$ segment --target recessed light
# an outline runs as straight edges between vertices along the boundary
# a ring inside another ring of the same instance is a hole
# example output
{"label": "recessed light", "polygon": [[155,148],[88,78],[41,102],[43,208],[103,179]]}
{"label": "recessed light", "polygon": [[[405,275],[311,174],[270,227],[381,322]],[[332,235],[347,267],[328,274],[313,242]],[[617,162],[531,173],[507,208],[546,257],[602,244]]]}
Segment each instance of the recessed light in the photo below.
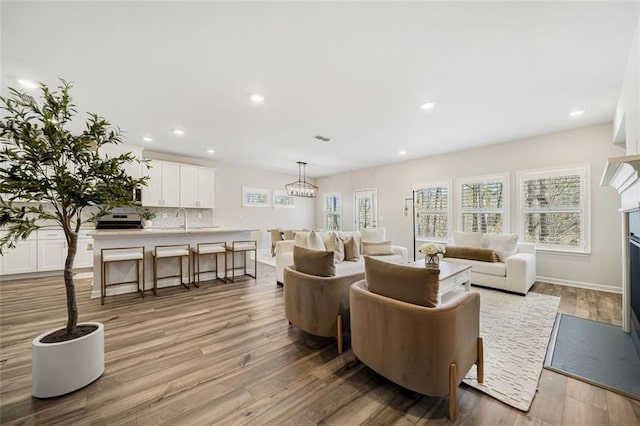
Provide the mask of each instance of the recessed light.
{"label": "recessed light", "polygon": [[173,132],[175,135],[183,135],[186,133],[183,130],[179,129],[174,129]]}
{"label": "recessed light", "polygon": [[402,155],[406,155],[407,152],[405,150],[401,150],[397,153],[402,156]]}
{"label": "recessed light", "polygon": [[33,89],[38,88],[38,84],[32,81],[23,79],[18,79],[17,82],[24,87],[29,89]]}
{"label": "recessed light", "polygon": [[208,148],[207,153],[212,154],[216,153],[215,152],[215,150],[213,149],[209,149]]}
{"label": "recessed light", "polygon": [[427,102],[423,104],[422,103],[421,108],[424,110],[429,110],[434,108],[435,104],[434,102]]}
{"label": "recessed light", "polygon": [[578,117],[584,114],[585,111],[583,110],[578,110],[571,112],[569,115],[572,117]]}
{"label": "recessed light", "polygon": [[252,102],[257,103],[261,103],[264,101],[264,97],[262,95],[258,94],[252,94],[250,98]]}
{"label": "recessed light", "polygon": [[143,141],[147,142],[151,142],[154,140],[150,137],[146,136],[142,138]]}

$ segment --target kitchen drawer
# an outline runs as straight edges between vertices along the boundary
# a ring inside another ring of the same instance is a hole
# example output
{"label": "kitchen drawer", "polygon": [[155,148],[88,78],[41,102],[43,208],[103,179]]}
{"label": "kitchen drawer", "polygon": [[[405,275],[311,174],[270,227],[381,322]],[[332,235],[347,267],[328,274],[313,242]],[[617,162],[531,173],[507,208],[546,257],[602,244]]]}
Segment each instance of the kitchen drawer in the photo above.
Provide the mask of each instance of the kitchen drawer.
{"label": "kitchen drawer", "polygon": [[66,240],[65,236],[64,231],[60,230],[45,230],[41,229],[37,231],[37,236],[38,240],[54,240],[58,239]]}

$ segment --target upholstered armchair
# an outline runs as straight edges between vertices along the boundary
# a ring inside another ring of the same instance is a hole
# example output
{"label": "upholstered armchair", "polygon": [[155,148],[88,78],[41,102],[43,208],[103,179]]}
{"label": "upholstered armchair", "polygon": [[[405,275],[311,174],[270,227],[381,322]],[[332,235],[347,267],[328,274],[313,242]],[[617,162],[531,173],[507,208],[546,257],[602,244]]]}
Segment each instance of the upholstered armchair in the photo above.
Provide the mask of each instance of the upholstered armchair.
{"label": "upholstered armchair", "polygon": [[360,361],[378,373],[401,386],[420,393],[433,396],[449,396],[449,416],[452,421],[456,421],[457,403],[457,387],[472,366],[477,363],[478,382],[483,382],[483,363],[482,340],[479,336],[479,318],[480,298],[478,293],[464,293],[443,304],[431,308],[401,301],[368,291],[366,280],[353,283],[350,289],[351,343],[353,352]]}
{"label": "upholstered armchair", "polygon": [[312,275],[297,271],[291,266],[286,266],[284,270],[284,301],[285,313],[289,323],[310,334],[325,337],[336,337],[339,355],[343,352],[343,333],[350,329],[349,300],[349,288],[351,284],[364,278],[364,272],[341,276],[324,277]]}

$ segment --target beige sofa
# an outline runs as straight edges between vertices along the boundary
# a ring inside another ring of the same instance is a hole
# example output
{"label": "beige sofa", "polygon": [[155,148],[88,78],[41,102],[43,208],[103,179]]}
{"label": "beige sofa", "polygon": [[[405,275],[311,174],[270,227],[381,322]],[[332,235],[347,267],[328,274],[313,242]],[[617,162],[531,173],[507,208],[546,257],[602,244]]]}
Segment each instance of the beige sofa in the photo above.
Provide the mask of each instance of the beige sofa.
{"label": "beige sofa", "polygon": [[[478,285],[526,295],[536,280],[536,258],[535,247],[534,243],[517,242],[511,255],[505,252],[506,256],[501,256],[501,261],[495,262],[488,262],[447,257],[445,252],[445,261],[472,266],[471,273],[471,283]],[[447,245],[461,246],[468,245],[481,248],[491,248],[487,234],[480,234],[479,242],[474,244],[467,241],[464,236],[454,234],[454,239],[449,241]]]}
{"label": "beige sofa", "polygon": [[479,337],[479,320],[480,298],[478,293],[466,292],[434,308],[408,303],[368,291],[366,280],[355,282],[350,288],[351,346],[356,357],[373,370],[392,381],[404,387],[423,394],[434,396],[449,396],[449,416],[452,421],[456,420],[456,409],[457,387],[474,364],[478,364],[478,381],[483,382],[482,341]]}
{"label": "beige sofa", "polygon": [[[362,241],[384,241],[386,237],[386,232],[384,228],[379,228],[375,229],[368,229],[361,232],[357,231],[336,231],[339,237],[344,238],[352,236],[358,245],[361,254],[358,261],[345,261],[335,264],[336,276],[342,276],[355,274],[364,272],[364,265],[362,253]],[[284,281],[284,270],[286,266],[293,265],[293,248],[295,244],[295,240],[286,240],[276,242],[276,280],[278,285],[282,285]],[[377,258],[391,263],[404,264],[408,263],[408,249],[400,246],[392,246],[393,255],[386,255],[374,256]],[[320,237],[325,238],[328,234],[328,232],[320,232]]]}
{"label": "beige sofa", "polygon": [[284,304],[286,317],[291,324],[308,333],[319,336],[337,338],[338,354],[343,352],[343,333],[348,332],[350,328],[349,301],[349,288],[351,284],[364,278],[364,272],[357,272],[353,274],[331,277],[322,277],[306,274],[296,270],[292,267],[286,266],[284,270]]}

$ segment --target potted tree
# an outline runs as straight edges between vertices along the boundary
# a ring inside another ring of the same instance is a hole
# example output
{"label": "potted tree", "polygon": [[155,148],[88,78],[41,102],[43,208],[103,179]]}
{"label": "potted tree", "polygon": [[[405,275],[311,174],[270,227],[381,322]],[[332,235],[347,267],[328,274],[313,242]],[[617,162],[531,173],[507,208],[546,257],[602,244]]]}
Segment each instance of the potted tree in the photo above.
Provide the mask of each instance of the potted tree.
{"label": "potted tree", "polygon": [[64,269],[64,281],[66,293],[67,322],[65,327],[47,332],[35,338],[32,343],[33,375],[32,394],[37,397],[52,397],[76,390],[96,380],[104,372],[104,326],[99,323],[78,323],[78,313],[73,274],[73,266],[77,248],[78,235],[82,225],[92,219],[91,215],[114,207],[133,204],[133,191],[136,186],[146,184],[148,177],[136,179],[126,174],[123,167],[126,163],[140,162],[129,153],[110,157],[102,156],[99,152],[104,145],[122,143],[121,131],[96,114],[89,114],[83,131],[74,133],[68,129],[76,112],[69,93],[73,85],[61,79],[61,85],[52,91],[44,84],[40,85],[42,97],[41,105],[32,95],[10,88],[8,97],[0,97],[0,193],[0,225],[6,233],[0,239],[0,254],[13,247],[18,239],[23,239],[43,225],[58,225],[63,229],[68,247]]}

